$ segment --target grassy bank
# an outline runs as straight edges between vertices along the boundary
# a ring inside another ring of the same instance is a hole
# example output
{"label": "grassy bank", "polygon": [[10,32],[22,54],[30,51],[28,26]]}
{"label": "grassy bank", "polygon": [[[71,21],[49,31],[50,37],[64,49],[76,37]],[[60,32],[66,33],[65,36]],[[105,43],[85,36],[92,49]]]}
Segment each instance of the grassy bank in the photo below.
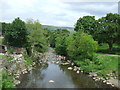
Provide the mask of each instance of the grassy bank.
{"label": "grassy bank", "polygon": [[87,72],[97,72],[99,76],[106,77],[107,75],[108,74],[113,73],[111,74],[118,75],[118,59],[119,59],[120,59],[120,56],[119,58],[118,57],[103,55],[99,54],[95,54],[93,58],[93,61],[91,61],[88,59],[87,59],[83,61],[78,60],[74,61],[77,65],[81,67],[81,69]]}
{"label": "grassy bank", "polygon": [[113,44],[113,48],[114,49],[110,50],[108,44],[104,43],[100,45],[99,44],[98,51],[98,52],[102,53],[113,54],[120,55],[120,46],[116,44]]}
{"label": "grassy bank", "polygon": [[3,72],[2,73],[2,89],[5,88],[15,88],[14,84],[13,83],[14,79],[13,81],[13,76],[8,76],[8,75],[5,71]]}

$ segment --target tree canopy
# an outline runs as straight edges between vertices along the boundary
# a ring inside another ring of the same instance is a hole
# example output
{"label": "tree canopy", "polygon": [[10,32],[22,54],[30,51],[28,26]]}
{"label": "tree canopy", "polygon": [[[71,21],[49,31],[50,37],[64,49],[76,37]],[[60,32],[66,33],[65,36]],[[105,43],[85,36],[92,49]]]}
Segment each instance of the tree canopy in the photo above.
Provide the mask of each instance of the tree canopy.
{"label": "tree canopy", "polygon": [[95,17],[96,16],[85,16],[83,17],[78,19],[76,24],[75,25],[75,29],[73,30],[78,31],[85,30],[83,31],[89,34],[93,34],[96,22]]}
{"label": "tree canopy", "polygon": [[16,19],[12,21],[14,22],[7,24],[5,25],[7,26],[4,26],[3,30],[4,28],[4,34],[5,40],[7,45],[18,47],[24,47],[27,41],[27,30],[25,24],[24,20],[23,22],[18,16],[18,18],[14,18]]}
{"label": "tree canopy", "polygon": [[108,43],[109,47],[109,49],[112,49],[112,45],[115,43],[118,43],[119,42],[118,37],[119,39],[120,29],[119,30],[120,24],[119,23],[120,15],[118,14],[114,14],[110,13],[105,16],[107,17],[103,17],[101,18],[97,21],[98,23],[97,30],[96,30],[94,35],[95,35],[96,40],[97,40],[101,43]]}

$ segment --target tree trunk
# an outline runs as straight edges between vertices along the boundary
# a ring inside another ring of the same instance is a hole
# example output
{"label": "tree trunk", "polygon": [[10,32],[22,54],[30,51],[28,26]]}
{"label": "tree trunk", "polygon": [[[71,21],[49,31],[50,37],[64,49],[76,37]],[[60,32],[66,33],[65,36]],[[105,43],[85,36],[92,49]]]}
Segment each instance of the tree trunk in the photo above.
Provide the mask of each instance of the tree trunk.
{"label": "tree trunk", "polygon": [[114,46],[110,43],[107,45],[109,45],[109,49],[112,50],[112,46]]}

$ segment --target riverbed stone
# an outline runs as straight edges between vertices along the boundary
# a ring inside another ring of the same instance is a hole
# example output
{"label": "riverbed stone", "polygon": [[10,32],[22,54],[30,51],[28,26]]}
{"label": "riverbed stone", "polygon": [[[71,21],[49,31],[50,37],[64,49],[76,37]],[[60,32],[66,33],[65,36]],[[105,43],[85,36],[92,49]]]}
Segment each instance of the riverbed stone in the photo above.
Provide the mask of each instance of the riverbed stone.
{"label": "riverbed stone", "polygon": [[106,84],[112,84],[110,82],[106,82]]}
{"label": "riverbed stone", "polygon": [[16,78],[17,79],[21,76],[18,75],[14,77]]}
{"label": "riverbed stone", "polygon": [[79,71],[76,72],[79,73]]}
{"label": "riverbed stone", "polygon": [[106,80],[104,80],[103,83],[106,83]]}
{"label": "riverbed stone", "polygon": [[72,67],[74,64],[75,63],[71,63]]}
{"label": "riverbed stone", "polygon": [[50,80],[48,81],[51,83],[55,82],[56,81]]}
{"label": "riverbed stone", "polygon": [[97,78],[93,77],[94,80]]}
{"label": "riverbed stone", "polygon": [[81,72],[83,72],[82,69]]}
{"label": "riverbed stone", "polygon": [[75,69],[74,67],[73,71],[77,71],[76,67]]}
{"label": "riverbed stone", "polygon": [[69,70],[72,70],[72,67],[68,67]]}
{"label": "riverbed stone", "polygon": [[97,73],[95,72],[91,72],[88,74],[94,77],[97,77]]}
{"label": "riverbed stone", "polygon": [[67,62],[63,64],[67,65],[70,63]]}
{"label": "riverbed stone", "polygon": [[14,83],[16,85],[20,84],[20,81],[18,80],[14,80],[13,84]]}

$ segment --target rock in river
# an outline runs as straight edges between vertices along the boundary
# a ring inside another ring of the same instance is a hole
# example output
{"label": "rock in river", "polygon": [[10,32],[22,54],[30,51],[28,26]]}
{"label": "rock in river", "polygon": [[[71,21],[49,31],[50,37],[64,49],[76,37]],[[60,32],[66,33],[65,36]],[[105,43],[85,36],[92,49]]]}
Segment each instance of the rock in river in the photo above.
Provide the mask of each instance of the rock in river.
{"label": "rock in river", "polygon": [[69,70],[72,70],[72,67],[68,67]]}
{"label": "rock in river", "polygon": [[53,83],[54,81],[53,80],[49,80],[49,82]]}
{"label": "rock in river", "polygon": [[79,73],[79,71],[76,72]]}
{"label": "rock in river", "polygon": [[20,81],[18,80],[14,80],[14,84],[16,85],[20,84]]}

